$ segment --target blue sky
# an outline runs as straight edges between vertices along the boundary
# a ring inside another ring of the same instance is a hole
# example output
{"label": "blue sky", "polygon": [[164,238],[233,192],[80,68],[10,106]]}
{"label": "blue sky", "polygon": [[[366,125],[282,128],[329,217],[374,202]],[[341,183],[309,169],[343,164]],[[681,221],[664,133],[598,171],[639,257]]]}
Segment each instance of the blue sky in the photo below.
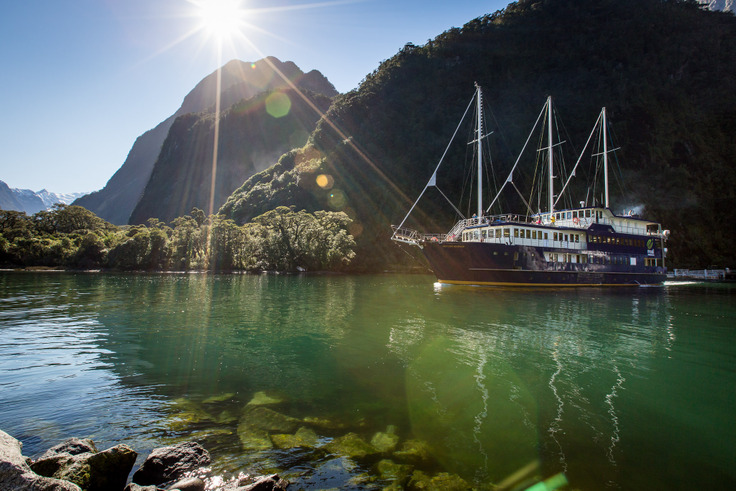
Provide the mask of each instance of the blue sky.
{"label": "blue sky", "polygon": [[[208,0],[25,0],[4,3],[0,17],[0,94],[2,106],[0,122],[0,178],[11,187],[58,192],[87,192],[100,189],[123,163],[136,137],[158,124],[177,110],[185,96],[200,80],[218,68],[217,43],[212,32],[202,29],[196,3]],[[390,58],[409,41],[419,45],[452,27],[459,27],[473,18],[504,8],[509,1],[361,0],[356,1],[240,0],[244,18],[238,33],[223,39],[222,63],[234,58],[252,62],[266,55],[295,63],[304,71],[319,69],[341,93],[352,89],[383,60]]]}

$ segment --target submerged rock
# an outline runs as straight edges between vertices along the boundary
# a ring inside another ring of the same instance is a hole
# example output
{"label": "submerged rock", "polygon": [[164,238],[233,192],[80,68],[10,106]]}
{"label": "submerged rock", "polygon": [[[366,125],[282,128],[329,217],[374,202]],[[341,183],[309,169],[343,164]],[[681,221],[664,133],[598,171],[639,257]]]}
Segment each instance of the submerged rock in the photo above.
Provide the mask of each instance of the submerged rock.
{"label": "submerged rock", "polygon": [[71,439],[50,449],[30,467],[37,474],[71,482],[79,486],[86,491],[99,491],[118,490],[124,488],[127,478],[135,463],[138,454],[125,445],[118,445],[100,452],[96,451],[94,444],[89,440]]}
{"label": "submerged rock", "polygon": [[274,447],[268,432],[252,425],[247,422],[241,422],[239,425],[237,430],[239,439],[244,450],[258,451],[272,449]]}
{"label": "submerged rock", "polygon": [[417,465],[426,464],[432,461],[432,456],[430,446],[424,441],[411,439],[413,440],[408,440],[403,443],[400,450],[394,452],[393,456],[396,460]]}
{"label": "submerged rock", "polygon": [[224,402],[230,401],[234,399],[235,395],[234,393],[226,393],[219,395],[210,397],[202,401],[202,404],[218,404]]}
{"label": "submerged rock", "polygon": [[365,441],[358,435],[354,433],[349,433],[336,439],[324,446],[327,450],[334,454],[345,456],[352,458],[362,458],[379,453],[377,449]]}
{"label": "submerged rock", "polygon": [[132,481],[141,485],[159,484],[183,477],[186,473],[211,464],[211,459],[208,451],[195,442],[187,442],[171,446],[154,449],[134,475]]}
{"label": "submerged rock", "polygon": [[271,435],[271,440],[276,447],[280,449],[287,449],[299,447],[308,448],[314,448],[318,446],[319,442],[319,438],[315,431],[302,426],[295,434],[277,434]]}
{"label": "submerged rock", "polygon": [[385,432],[377,432],[372,438],[370,444],[382,453],[387,453],[393,451],[399,443],[399,437],[395,434],[396,428],[393,426],[389,426]]}
{"label": "submerged rock", "polygon": [[23,491],[50,490],[57,491],[81,491],[80,487],[73,483],[53,478],[41,476],[32,471],[21,451],[22,443],[0,429],[0,489],[6,490]]}
{"label": "submerged rock", "polygon": [[240,419],[240,424],[246,424],[253,427],[270,432],[285,433],[293,433],[302,424],[301,420],[283,414],[262,406],[256,406],[246,410]]}
{"label": "submerged rock", "polygon": [[264,391],[260,391],[255,393],[252,399],[248,402],[248,406],[256,406],[275,405],[283,403],[284,399],[278,396],[268,393]]}
{"label": "submerged rock", "polygon": [[393,460],[384,459],[379,462],[376,467],[381,479],[389,480],[402,485],[406,483],[411,475],[413,470],[411,465],[395,463]]}
{"label": "submerged rock", "polygon": [[415,471],[412,476],[407,486],[408,490],[447,491],[465,491],[473,489],[468,482],[455,474],[443,473],[439,473],[431,478],[422,471]]}

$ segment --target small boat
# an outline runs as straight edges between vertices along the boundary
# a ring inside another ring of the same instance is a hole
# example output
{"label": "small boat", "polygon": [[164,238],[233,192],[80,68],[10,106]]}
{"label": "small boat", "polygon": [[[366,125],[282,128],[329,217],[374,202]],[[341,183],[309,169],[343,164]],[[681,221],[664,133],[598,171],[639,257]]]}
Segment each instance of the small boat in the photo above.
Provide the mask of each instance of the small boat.
{"label": "small boat", "polygon": [[[608,154],[615,150],[608,148],[606,129],[606,112],[603,108],[593,131],[568,179],[562,185],[562,178],[557,176],[554,156],[552,99],[548,98],[532,132],[546,120],[547,145],[539,151],[545,156],[543,184],[537,201],[540,205],[535,212],[513,182],[513,175],[521,159],[521,153],[505,182],[487,208],[483,206],[483,140],[491,134],[483,134],[483,100],[481,88],[477,84],[474,98],[466,111],[475,104],[477,117],[473,143],[477,149],[477,206],[472,217],[466,217],[453,205],[454,210],[461,217],[447,233],[425,233],[403,226],[428,188],[437,186],[437,171],[442,163],[441,159],[429,181],[400,225],[393,227],[392,240],[419,247],[440,283],[472,285],[568,287],[572,286],[657,285],[666,280],[665,244],[669,234],[658,222],[645,219],[631,211],[616,214],[610,207],[608,188]],[[560,202],[597,128],[603,150],[595,155],[602,158],[604,193],[600,203],[579,201],[579,206],[562,206]],[[524,211],[516,213],[488,214],[508,185],[515,188],[524,204]],[[560,191],[556,194],[556,179],[561,183]],[[539,211],[542,202],[546,205],[546,211]]]}

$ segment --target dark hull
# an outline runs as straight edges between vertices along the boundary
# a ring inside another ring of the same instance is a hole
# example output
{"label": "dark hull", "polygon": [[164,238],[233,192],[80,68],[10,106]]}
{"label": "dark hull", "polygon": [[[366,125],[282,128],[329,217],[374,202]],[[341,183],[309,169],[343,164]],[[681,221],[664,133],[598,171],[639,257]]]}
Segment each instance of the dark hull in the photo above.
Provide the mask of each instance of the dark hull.
{"label": "dark hull", "polygon": [[577,256],[587,251],[552,249],[546,248],[470,242],[426,242],[422,250],[437,278],[441,283],[460,284],[510,286],[536,286],[557,287],[580,286],[621,286],[654,285],[663,283],[666,278],[666,270],[662,267],[644,266],[644,255],[636,258],[638,266],[626,264],[601,264],[564,262],[564,263],[544,261],[544,252],[553,251],[562,254],[568,253]]}

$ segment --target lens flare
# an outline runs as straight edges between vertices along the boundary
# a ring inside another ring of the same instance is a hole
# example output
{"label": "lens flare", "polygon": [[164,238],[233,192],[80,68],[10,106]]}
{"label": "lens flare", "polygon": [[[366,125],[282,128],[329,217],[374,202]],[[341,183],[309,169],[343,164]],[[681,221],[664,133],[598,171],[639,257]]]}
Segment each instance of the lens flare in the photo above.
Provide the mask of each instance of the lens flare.
{"label": "lens flare", "polygon": [[291,101],[287,94],[280,92],[274,92],[268,96],[265,102],[268,114],[275,118],[280,118],[285,116],[289,113],[291,106]]}
{"label": "lens flare", "polygon": [[222,38],[229,38],[240,30],[243,19],[243,10],[238,0],[203,0],[196,3],[198,14],[201,20],[201,27],[211,35]]}

